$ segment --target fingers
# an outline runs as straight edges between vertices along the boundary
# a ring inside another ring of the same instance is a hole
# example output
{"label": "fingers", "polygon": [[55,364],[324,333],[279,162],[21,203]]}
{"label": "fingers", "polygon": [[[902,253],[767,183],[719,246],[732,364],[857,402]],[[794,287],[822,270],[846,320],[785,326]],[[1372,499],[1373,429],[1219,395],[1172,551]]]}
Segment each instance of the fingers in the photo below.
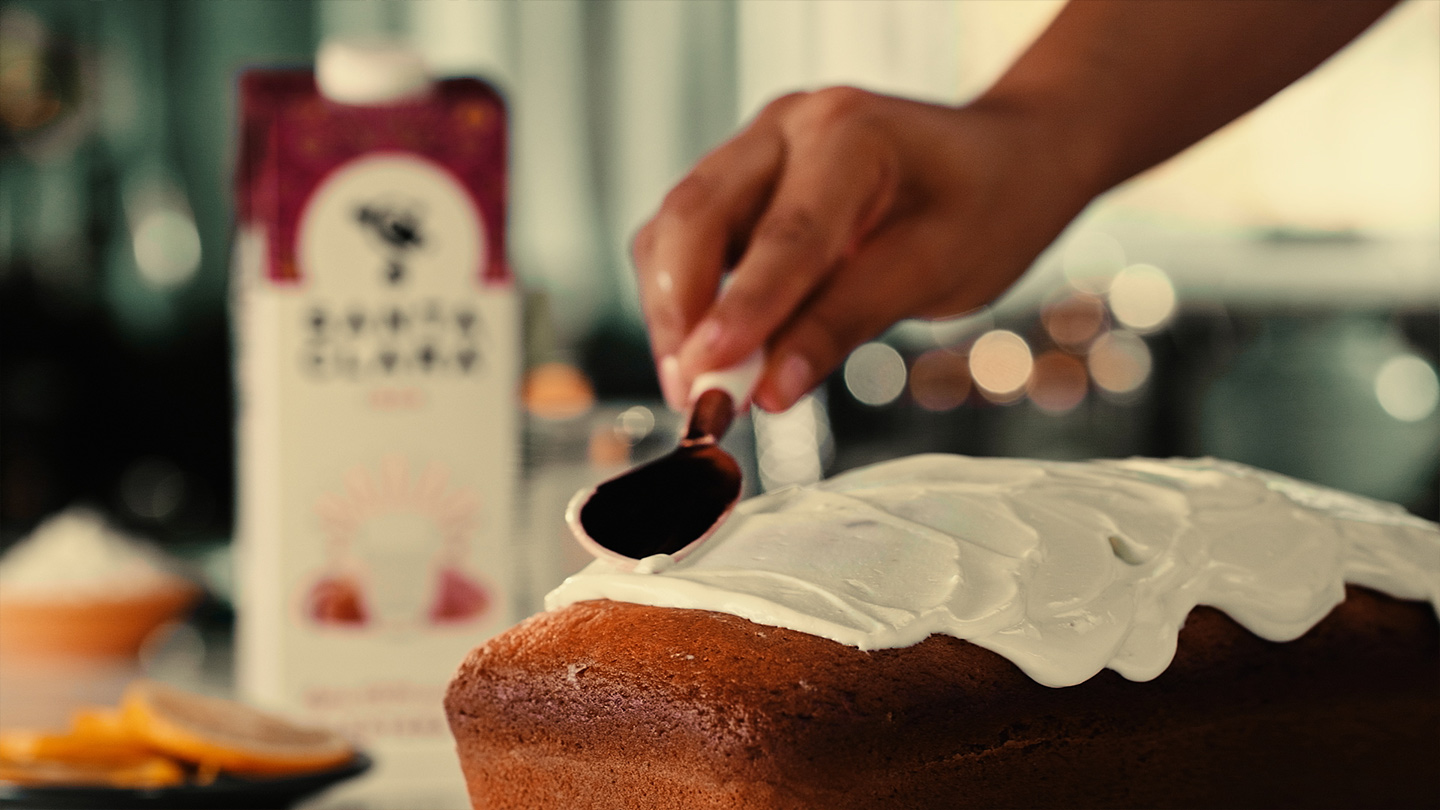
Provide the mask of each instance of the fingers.
{"label": "fingers", "polygon": [[784,146],[772,116],[762,115],[746,130],[705,157],[666,197],[655,217],[638,231],[632,250],[637,270],[641,300],[667,401],[674,407],[684,407],[685,394],[676,372],[678,365],[673,356],[701,316],[713,302],[733,244],[753,224],[771,194],[782,165]]}
{"label": "fingers", "polygon": [[844,87],[812,94],[794,106],[781,123],[786,149],[780,179],[754,228],[728,288],[681,345],[678,357],[682,381],[703,371],[730,366],[766,343],[768,337],[781,328],[849,255],[894,199],[899,169],[891,149],[865,121],[863,107],[872,96]]}
{"label": "fingers", "polygon": [[[711,154],[668,196],[658,215],[639,233],[634,247],[645,311],[669,403],[684,407],[690,382],[701,372],[727,368],[763,346],[767,365],[753,400],[767,410],[785,410],[845,359],[849,352],[904,317],[939,317],[967,311],[994,298],[1013,282],[1089,199],[1051,193],[1057,164],[1035,146],[1030,117],[1005,109],[947,108],[840,87],[786,98],[769,106],[743,134]],[[730,252],[742,248],[726,288],[717,296]]]}
{"label": "fingers", "polygon": [[967,312],[995,299],[1023,273],[1035,256],[1022,247],[1012,251],[993,252],[981,249],[979,240],[991,241],[995,238],[957,225],[955,215],[939,213],[887,225],[841,266],[770,340],[769,365],[753,396],[756,404],[771,412],[785,411],[841,364],[853,350],[903,319],[948,317]]}
{"label": "fingers", "polygon": [[785,411],[836,368],[854,348],[882,333],[897,320],[913,316],[936,291],[936,284],[948,274],[945,260],[947,239],[941,228],[932,223],[909,222],[885,229],[840,268],[771,340],[769,365],[754,394],[755,403],[769,412]]}

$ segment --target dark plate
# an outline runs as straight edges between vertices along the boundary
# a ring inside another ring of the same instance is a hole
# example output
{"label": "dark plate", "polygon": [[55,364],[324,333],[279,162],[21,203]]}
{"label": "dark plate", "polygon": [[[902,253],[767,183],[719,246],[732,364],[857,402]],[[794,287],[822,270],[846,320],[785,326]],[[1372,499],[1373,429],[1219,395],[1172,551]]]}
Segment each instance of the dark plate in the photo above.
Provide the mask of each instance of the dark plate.
{"label": "dark plate", "polygon": [[283,776],[247,778],[222,773],[209,785],[183,785],[165,788],[137,789],[86,786],[80,787],[23,787],[0,784],[0,808],[34,808],[38,810],[65,808],[104,808],[118,810],[133,808],[202,808],[260,810],[290,807],[328,787],[361,774],[371,767],[373,761],[363,753],[358,753],[348,762],[330,769]]}

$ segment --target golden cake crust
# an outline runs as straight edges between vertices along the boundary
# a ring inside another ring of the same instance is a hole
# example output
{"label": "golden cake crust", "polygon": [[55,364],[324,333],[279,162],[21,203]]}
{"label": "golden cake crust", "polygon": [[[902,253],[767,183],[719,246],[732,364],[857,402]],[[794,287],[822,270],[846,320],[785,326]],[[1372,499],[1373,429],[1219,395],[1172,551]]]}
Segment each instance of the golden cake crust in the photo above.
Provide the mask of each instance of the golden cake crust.
{"label": "golden cake crust", "polygon": [[1351,587],[1346,601],[1306,635],[1283,645],[1258,638],[1215,609],[1197,607],[1181,632],[1176,659],[1158,679],[1136,684],[1108,670],[1078,686],[1056,689],[1037,684],[1002,656],[950,636],[933,636],[912,647],[868,652],[795,631],[758,625],[727,614],[592,600],[538,615],[471,652],[452,682],[445,703],[475,808],[800,808],[1094,806],[1437,806],[1440,794],[1428,772],[1440,757],[1440,630],[1430,607]]}

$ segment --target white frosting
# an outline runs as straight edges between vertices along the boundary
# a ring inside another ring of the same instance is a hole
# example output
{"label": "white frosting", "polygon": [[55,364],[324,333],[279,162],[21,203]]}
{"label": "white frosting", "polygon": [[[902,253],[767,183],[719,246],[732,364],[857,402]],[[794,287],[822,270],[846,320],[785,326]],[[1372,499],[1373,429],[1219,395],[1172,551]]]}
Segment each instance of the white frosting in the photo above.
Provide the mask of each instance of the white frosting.
{"label": "white frosting", "polygon": [[0,557],[0,599],[84,599],[125,597],[186,584],[183,579],[170,571],[170,562],[158,549],[110,527],[100,513],[84,508],[73,508],[44,520],[35,530]]}
{"label": "white frosting", "polygon": [[1198,603],[1218,607],[1257,635],[1280,642],[1301,636],[1343,599],[1346,581],[1440,607],[1440,528],[1397,507],[1226,461],[1142,459],[1066,462],[922,455],[855,470],[809,488],[785,490],[745,501],[707,544],[679,562],[658,554],[627,573],[599,559],[546,596],[548,610],[597,597],[667,607],[719,610],[765,625],[786,627],[868,650],[909,646],[936,632],[960,637],[1005,656],[1043,685],[1077,685],[1107,666],[1132,680],[1152,680],[1170,664],[1184,619]]}

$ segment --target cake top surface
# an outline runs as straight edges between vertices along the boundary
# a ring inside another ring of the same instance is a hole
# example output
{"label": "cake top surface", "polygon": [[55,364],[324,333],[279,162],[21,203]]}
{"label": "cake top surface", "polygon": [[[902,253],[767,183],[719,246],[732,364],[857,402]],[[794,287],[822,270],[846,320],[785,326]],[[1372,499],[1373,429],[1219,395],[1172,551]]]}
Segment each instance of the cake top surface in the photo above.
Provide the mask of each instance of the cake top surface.
{"label": "cake top surface", "polygon": [[1108,667],[1133,680],[1153,679],[1170,664],[1184,617],[1198,604],[1215,606],[1264,639],[1286,641],[1303,634],[1343,599],[1347,581],[1403,598],[1428,600],[1440,610],[1440,528],[1395,506],[1218,459],[1135,459],[1067,462],[925,454],[854,470],[811,487],[788,489],[744,501],[710,541],[680,562],[658,554],[627,572],[599,559],[547,595],[547,609],[598,598],[668,607],[722,611],[765,625],[786,627],[865,649],[909,646],[936,632],[959,637],[1003,655],[1040,683],[1057,687],[1079,683]]}

